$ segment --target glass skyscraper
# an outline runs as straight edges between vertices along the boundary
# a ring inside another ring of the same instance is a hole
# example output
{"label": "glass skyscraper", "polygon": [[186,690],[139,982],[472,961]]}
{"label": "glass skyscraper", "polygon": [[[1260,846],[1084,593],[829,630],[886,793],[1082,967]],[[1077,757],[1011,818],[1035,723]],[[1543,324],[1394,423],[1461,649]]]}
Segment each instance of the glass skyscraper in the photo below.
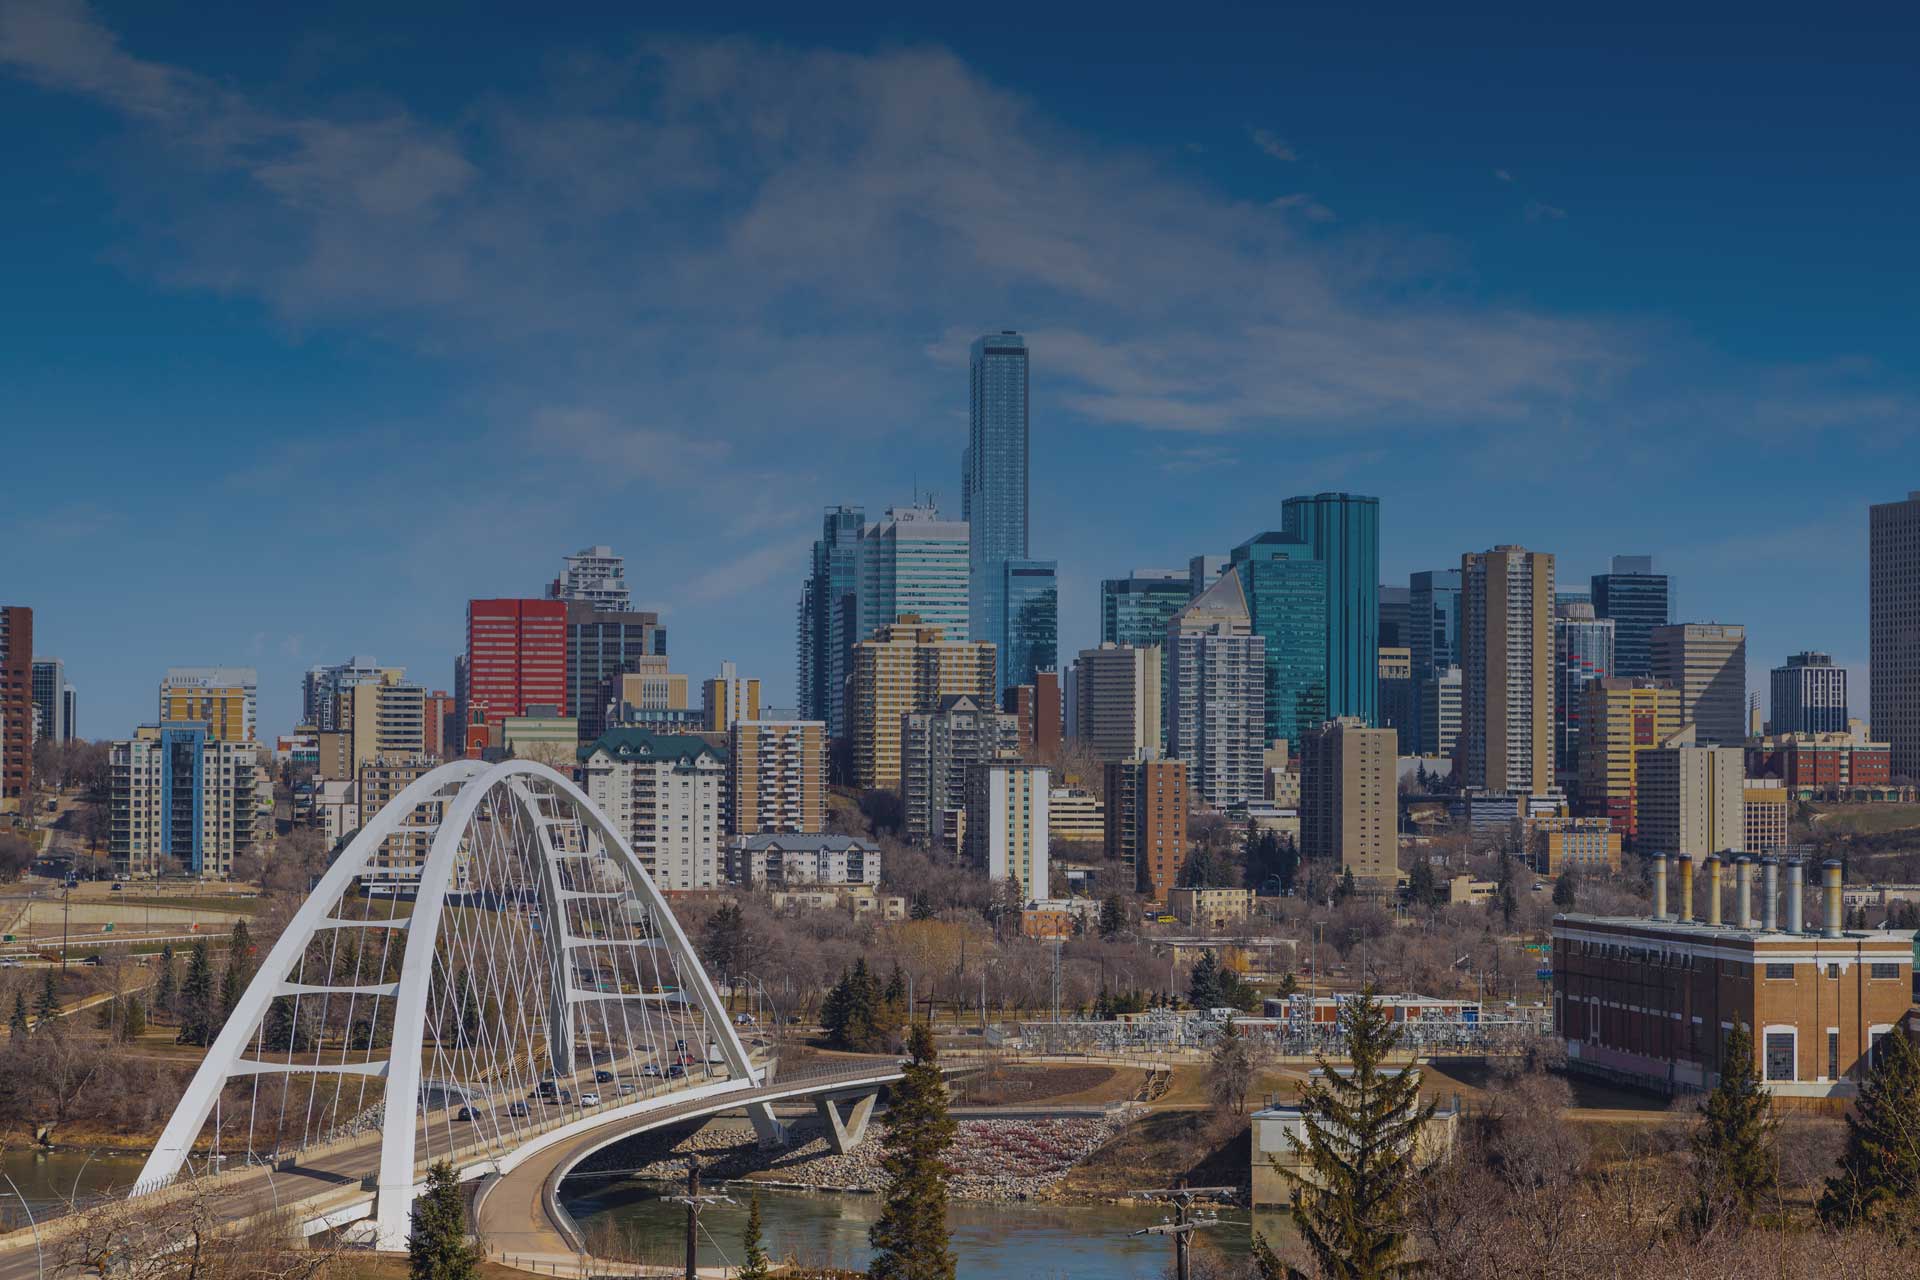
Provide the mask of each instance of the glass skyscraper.
{"label": "glass skyscraper", "polygon": [[1652,676],[1652,632],[1670,621],[1670,591],[1668,575],[1654,573],[1652,556],[1614,556],[1610,572],[1591,577],[1591,603],[1597,617],[1615,621],[1615,674],[1622,677],[1648,677]]}
{"label": "glass skyscraper", "polygon": [[1556,604],[1554,628],[1555,736],[1556,778],[1564,788],[1577,780],[1580,743],[1584,727],[1586,685],[1614,674],[1616,625],[1612,620],[1596,618],[1592,606],[1582,600]]}
{"label": "glass skyscraper", "polygon": [[1379,504],[1377,497],[1332,492],[1287,499],[1283,505],[1283,529],[1307,547],[1311,556],[1326,565],[1325,638],[1327,718],[1356,717],[1378,726]]}
{"label": "glass skyscraper", "polygon": [[968,641],[968,616],[969,578],[968,561],[969,529],[965,523],[941,519],[937,509],[929,507],[888,508],[882,521],[864,527],[857,549],[857,641],[872,638],[876,630],[912,613],[924,624],[941,627],[943,641]]}
{"label": "glass skyscraper", "polygon": [[[1439,724],[1437,704],[1428,706],[1444,695],[1439,683],[1448,670],[1459,666],[1461,576],[1457,569],[1425,571],[1410,574],[1408,596],[1407,646],[1410,650],[1413,709],[1412,718],[1416,731],[1402,747],[1407,754],[1426,755],[1444,754],[1449,745],[1428,733],[1428,726]],[[1457,710],[1458,680],[1451,691]]]}
{"label": "glass skyscraper", "polygon": [[1266,741],[1282,737],[1294,744],[1329,717],[1327,690],[1327,565],[1309,555],[1309,549],[1285,533],[1265,533],[1233,549],[1233,568],[1245,597],[1252,631],[1264,640]]}
{"label": "glass skyscraper", "polygon": [[[998,665],[1001,692],[1032,677],[1008,658],[1014,647],[1008,565],[1013,562],[1030,562],[1029,525],[1030,506],[1029,359],[1025,338],[1011,329],[977,339],[971,346],[969,439],[963,457],[963,516],[969,531],[969,640],[996,643],[1004,658]],[[1040,607],[1038,594],[1020,603],[1029,612]]]}
{"label": "glass skyscraper", "polygon": [[864,520],[862,507],[842,506],[826,510],[822,535],[813,545],[810,570],[800,600],[798,624],[798,699],[802,718],[828,722],[831,733],[841,733],[842,697],[848,654],[857,637],[850,633],[857,618],[857,548]]}
{"label": "glass skyscraper", "polygon": [[1057,620],[1058,614],[1056,562],[1018,559],[1004,561],[1003,596],[1007,603],[1006,641],[999,655],[1003,689],[1033,683],[1036,671],[1057,669]]}
{"label": "glass skyscraper", "polygon": [[1168,624],[1195,594],[1187,571],[1134,569],[1128,577],[1103,580],[1101,584],[1101,641],[1130,647],[1164,646]]}

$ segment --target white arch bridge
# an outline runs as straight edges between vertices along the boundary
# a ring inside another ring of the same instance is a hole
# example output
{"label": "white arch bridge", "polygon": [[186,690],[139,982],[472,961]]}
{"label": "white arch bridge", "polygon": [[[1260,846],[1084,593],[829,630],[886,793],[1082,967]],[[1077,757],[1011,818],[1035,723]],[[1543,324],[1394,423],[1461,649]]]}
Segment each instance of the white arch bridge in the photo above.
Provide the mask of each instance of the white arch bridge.
{"label": "white arch bridge", "polygon": [[781,1137],[770,1099],[815,1095],[829,1115],[837,1146],[857,1141],[868,1108],[856,1107],[856,1132],[843,1127],[832,1101],[899,1077],[895,1060],[873,1061],[773,1086],[768,1046],[744,1042],[663,896],[624,838],[570,781],[539,763],[459,761],[436,768],[400,793],[356,834],[273,945],[199,1068],[142,1172],[133,1194],[153,1194],[218,1169],[213,1184],[232,1186],[236,1211],[266,1206],[252,1170],[279,1204],[292,1175],[315,1175],[355,1199],[331,1220],[360,1216],[371,1191],[371,1240],[381,1248],[404,1248],[413,1199],[429,1164],[443,1159],[466,1171],[507,1171],[554,1145],[600,1145],[662,1121],[748,1105],[764,1141]]}

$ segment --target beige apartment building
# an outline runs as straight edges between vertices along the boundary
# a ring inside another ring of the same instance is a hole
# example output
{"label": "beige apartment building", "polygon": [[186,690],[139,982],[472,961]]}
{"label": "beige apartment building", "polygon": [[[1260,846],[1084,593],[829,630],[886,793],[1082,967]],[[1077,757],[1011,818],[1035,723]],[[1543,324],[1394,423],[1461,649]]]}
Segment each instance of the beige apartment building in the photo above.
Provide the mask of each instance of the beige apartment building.
{"label": "beige apartment building", "polygon": [[159,687],[158,723],[181,722],[202,722],[208,724],[210,736],[217,741],[237,743],[256,741],[256,700],[258,679],[256,669],[249,667],[181,667],[169,668]]}
{"label": "beige apartment building", "polygon": [[1712,623],[1692,623],[1653,628],[1651,643],[1652,675],[1671,684],[1679,691],[1681,723],[1695,726],[1696,741],[1703,745],[1735,745],[1747,739],[1746,643],[1743,626]]}
{"label": "beige apartment building", "polygon": [[1524,794],[1546,792],[1554,786],[1554,698],[1553,643],[1554,556],[1504,544],[1485,552],[1462,556],[1461,634],[1462,722],[1458,745],[1465,787]]}
{"label": "beige apartment building", "polygon": [[739,719],[730,727],[729,774],[731,835],[815,834],[824,830],[828,748],[825,725],[822,721]]}
{"label": "beige apartment building", "polygon": [[384,671],[379,679],[354,684],[336,693],[336,723],[344,741],[346,775],[352,777],[367,763],[378,758],[399,759],[424,756],[427,750],[426,691],[423,686],[405,681],[398,670]]}
{"label": "beige apartment building", "polygon": [[1744,752],[1741,748],[1680,745],[1642,753],[1639,758],[1638,845],[1644,851],[1701,858],[1711,854],[1745,852],[1744,777]]}
{"label": "beige apartment building", "polygon": [[1764,778],[1746,778],[1743,782],[1745,849],[1749,854],[1772,854],[1788,847],[1791,804],[1785,784],[1780,779]]}
{"label": "beige apartment building", "polygon": [[1369,728],[1363,720],[1345,717],[1327,722],[1302,740],[1301,855],[1334,862],[1363,886],[1376,891],[1391,890],[1398,878],[1397,734],[1394,730]]}
{"label": "beige apartment building", "polygon": [[970,861],[996,888],[1009,880],[1017,882],[1026,901],[1049,898],[1050,776],[1047,766],[1008,762],[975,765],[968,772],[966,845]]}
{"label": "beige apartment building", "polygon": [[969,695],[987,707],[996,704],[996,652],[994,644],[946,640],[941,627],[923,625],[910,613],[853,646],[848,695],[848,722],[852,730],[854,785],[863,789],[899,789],[901,782],[901,735],[904,716],[935,708],[943,696]]}
{"label": "beige apartment building", "polygon": [[1163,649],[1158,646],[1132,647],[1103,642],[1098,648],[1081,650],[1069,675],[1071,686],[1067,698],[1071,716],[1070,735],[1103,760],[1129,760],[1143,751],[1158,751],[1162,745],[1163,675]]}
{"label": "beige apartment building", "polygon": [[1681,728],[1679,692],[1666,682],[1642,678],[1609,677],[1590,682],[1584,689],[1585,713],[1580,738],[1577,788],[1582,816],[1609,818],[1614,829],[1631,839],[1636,834],[1638,762],[1642,754],[1666,744]]}

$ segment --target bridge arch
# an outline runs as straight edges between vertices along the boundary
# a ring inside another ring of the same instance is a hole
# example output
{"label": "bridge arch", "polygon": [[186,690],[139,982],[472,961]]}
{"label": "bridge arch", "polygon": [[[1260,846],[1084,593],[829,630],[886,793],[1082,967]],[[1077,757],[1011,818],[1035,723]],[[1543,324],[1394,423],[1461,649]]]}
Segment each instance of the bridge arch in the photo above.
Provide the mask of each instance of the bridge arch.
{"label": "bridge arch", "polygon": [[364,824],[285,927],[237,1000],[141,1172],[135,1194],[162,1189],[191,1169],[202,1145],[210,1163],[305,1161],[320,1151],[374,1187],[377,1242],[384,1248],[404,1245],[415,1187],[429,1161],[495,1159],[589,1113],[728,1081],[750,1084],[762,1075],[668,904],[624,837],[571,781],[537,761],[455,761],[426,773]]}

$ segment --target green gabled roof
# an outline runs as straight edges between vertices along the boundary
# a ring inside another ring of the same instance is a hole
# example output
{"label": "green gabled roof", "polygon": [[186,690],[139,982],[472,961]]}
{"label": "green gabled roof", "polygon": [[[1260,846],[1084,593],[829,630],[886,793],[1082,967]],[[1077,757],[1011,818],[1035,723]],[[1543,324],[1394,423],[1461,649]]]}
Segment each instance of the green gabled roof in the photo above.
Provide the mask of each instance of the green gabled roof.
{"label": "green gabled roof", "polygon": [[617,728],[608,731],[595,741],[578,748],[577,757],[583,764],[597,752],[604,751],[615,760],[694,760],[704,753],[724,764],[728,759],[726,751],[695,735],[662,734],[643,729]]}

